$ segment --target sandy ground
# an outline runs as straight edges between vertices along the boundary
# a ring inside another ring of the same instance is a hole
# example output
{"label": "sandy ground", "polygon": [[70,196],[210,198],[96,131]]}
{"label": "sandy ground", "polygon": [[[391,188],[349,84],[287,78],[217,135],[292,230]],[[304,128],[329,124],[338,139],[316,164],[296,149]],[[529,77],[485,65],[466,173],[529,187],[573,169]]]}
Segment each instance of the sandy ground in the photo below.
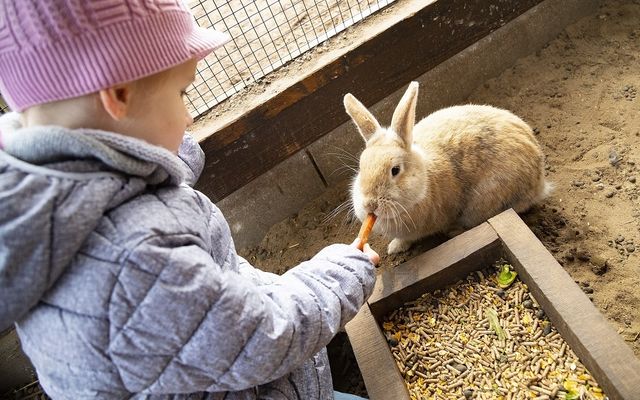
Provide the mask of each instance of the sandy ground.
{"label": "sandy ground", "polygon": [[[640,357],[640,267],[638,253],[640,222],[639,188],[640,170],[640,101],[637,97],[640,80],[638,65],[640,54],[640,1],[612,1],[605,1],[597,14],[579,21],[565,29],[557,38],[535,54],[521,60],[498,77],[481,84],[468,99],[468,103],[483,103],[509,109],[533,126],[546,155],[548,179],[555,184],[555,191],[544,203],[521,217],[608,319],[636,354]],[[360,225],[348,213],[349,193],[346,184],[329,190],[294,216],[273,227],[259,246],[241,251],[253,264],[265,270],[281,273],[314,255],[319,249],[333,242],[352,242]],[[446,239],[438,237],[427,239],[405,254],[382,257],[381,269],[389,269]],[[387,240],[375,236],[370,242],[381,254],[386,253]]]}

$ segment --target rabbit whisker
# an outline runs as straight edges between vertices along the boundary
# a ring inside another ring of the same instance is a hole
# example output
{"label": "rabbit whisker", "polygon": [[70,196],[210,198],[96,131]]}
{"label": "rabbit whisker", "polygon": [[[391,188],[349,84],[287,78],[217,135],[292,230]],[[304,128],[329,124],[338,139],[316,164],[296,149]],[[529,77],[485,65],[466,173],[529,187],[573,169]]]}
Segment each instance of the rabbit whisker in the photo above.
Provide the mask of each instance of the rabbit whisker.
{"label": "rabbit whisker", "polygon": [[340,174],[352,172],[354,173],[354,176],[358,171],[359,170],[355,167],[354,167],[347,165],[344,165],[337,167],[335,170],[330,173],[330,175],[336,174],[336,173]]}
{"label": "rabbit whisker", "polygon": [[324,153],[328,156],[332,156],[334,157],[344,164],[359,164],[359,159],[355,156],[345,151],[342,153]]}
{"label": "rabbit whisker", "polygon": [[[411,223],[415,231],[417,229],[417,225],[411,216],[409,212],[406,207],[399,202],[397,202],[398,206],[402,208],[408,219]],[[404,219],[402,221],[407,231],[410,231],[411,230]]]}
{"label": "rabbit whisker", "polygon": [[338,168],[330,173],[330,177],[336,174],[340,175],[344,173],[345,170],[350,171],[355,173],[359,172],[357,168],[359,163],[359,159],[353,154],[337,146],[332,146],[339,151],[335,152],[324,153],[328,156],[332,156],[336,158],[342,165]]}
{"label": "rabbit whisker", "polygon": [[344,226],[351,227],[353,226],[359,221],[355,213],[355,210],[351,203],[347,204],[349,206],[342,220],[342,225]]}
{"label": "rabbit whisker", "polygon": [[342,212],[349,208],[350,204],[350,200],[346,200],[340,204],[328,213],[325,216],[322,221],[323,224],[327,224],[328,222],[332,220],[336,217]]}
{"label": "rabbit whisker", "polygon": [[[387,214],[388,206],[386,199],[381,199],[379,206],[379,212],[383,214],[383,215]],[[382,231],[385,235],[390,231],[389,226],[390,220],[389,216],[384,218],[385,223],[383,227],[382,226]]]}
{"label": "rabbit whisker", "polygon": [[[414,203],[410,206],[416,208],[416,204],[419,207],[423,207],[427,206],[423,203],[415,203],[408,196],[404,195],[398,200],[396,200],[397,203],[402,209],[407,216],[411,223],[414,229],[417,229],[417,224],[416,224],[407,208],[404,204],[410,203]],[[406,226],[407,230],[410,230],[408,226]]]}
{"label": "rabbit whisker", "polygon": [[341,152],[343,153],[325,153],[326,155],[335,157],[341,161],[345,162],[345,160],[354,162],[357,164],[360,160],[354,155],[346,151]]}
{"label": "rabbit whisker", "polygon": [[400,205],[398,202],[394,201],[390,201],[391,207],[392,205],[393,215],[393,220],[395,224],[395,230],[396,232],[400,230],[400,222],[404,225],[406,225],[403,220],[400,211],[398,207]]}

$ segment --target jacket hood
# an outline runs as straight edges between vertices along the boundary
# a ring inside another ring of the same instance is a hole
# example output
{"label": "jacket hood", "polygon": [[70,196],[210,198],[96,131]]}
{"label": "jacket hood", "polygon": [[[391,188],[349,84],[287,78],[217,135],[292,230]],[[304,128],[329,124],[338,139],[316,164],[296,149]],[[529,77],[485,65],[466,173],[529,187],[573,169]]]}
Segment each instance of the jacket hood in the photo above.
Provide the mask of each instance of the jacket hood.
{"label": "jacket hood", "polygon": [[0,152],[0,332],[26,314],[55,282],[79,250],[87,236],[93,231],[105,213],[145,190],[148,186],[167,185],[178,185],[184,182],[193,183],[202,169],[203,156],[196,142],[189,137],[180,149],[190,157],[179,157],[167,150],[133,138],[98,130],[70,129],[54,126],[22,128],[18,114],[12,113],[0,117],[0,143],[3,148]]}

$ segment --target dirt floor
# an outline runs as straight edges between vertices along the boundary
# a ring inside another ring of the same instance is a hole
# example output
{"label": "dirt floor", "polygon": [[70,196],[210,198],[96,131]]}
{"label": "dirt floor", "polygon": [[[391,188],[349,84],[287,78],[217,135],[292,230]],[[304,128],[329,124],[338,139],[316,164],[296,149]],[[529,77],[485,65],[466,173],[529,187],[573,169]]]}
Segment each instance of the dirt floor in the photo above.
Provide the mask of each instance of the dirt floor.
{"label": "dirt floor", "polygon": [[[639,357],[640,355],[640,247],[640,204],[639,200],[640,158],[640,100],[636,97],[640,82],[640,1],[610,1],[604,2],[598,13],[569,26],[557,38],[535,54],[521,60],[498,77],[480,85],[468,99],[469,103],[489,104],[508,109],[520,116],[533,127],[546,154],[548,179],[554,183],[555,191],[544,203],[522,217],[536,235],[578,283]],[[360,225],[348,213],[349,194],[347,183],[329,190],[294,216],[273,227],[259,246],[241,251],[253,264],[265,270],[281,273],[312,256],[323,247],[334,242],[352,242]],[[381,269],[389,269],[439,243],[446,238],[429,238],[403,255],[385,256],[388,240],[375,237],[370,242],[382,256]],[[354,377],[351,383],[340,382],[353,392],[362,393],[361,386]],[[343,340],[330,348],[338,358],[348,345]]]}

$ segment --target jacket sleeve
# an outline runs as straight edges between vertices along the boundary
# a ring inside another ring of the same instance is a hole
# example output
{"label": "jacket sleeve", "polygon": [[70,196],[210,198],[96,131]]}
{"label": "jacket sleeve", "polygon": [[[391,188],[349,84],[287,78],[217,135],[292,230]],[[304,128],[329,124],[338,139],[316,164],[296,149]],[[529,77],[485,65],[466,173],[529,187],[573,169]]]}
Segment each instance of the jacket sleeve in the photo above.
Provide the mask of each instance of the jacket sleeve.
{"label": "jacket sleeve", "polygon": [[279,275],[261,270],[251,265],[247,260],[242,257],[238,256],[237,259],[238,259],[239,273],[257,285],[262,285],[271,284],[275,282],[279,277]]}
{"label": "jacket sleeve", "polygon": [[221,268],[199,244],[197,238],[186,235],[173,238],[168,242],[166,237],[149,239],[135,249],[129,257],[112,296],[110,307],[111,333],[109,353],[127,389],[133,392],[154,393],[169,393],[203,391],[237,391],[273,381],[291,371],[324,347],[345,323],[353,317],[371,293],[375,279],[374,268],[365,255],[348,245],[333,245],[324,249],[309,261],[303,263],[267,284],[260,284],[238,273]]}
{"label": "jacket sleeve", "polygon": [[178,150],[178,157],[185,163],[188,168],[189,173],[185,180],[188,185],[193,186],[197,182],[204,167],[205,157],[204,152],[197,141],[189,133],[185,133],[181,144]]}

